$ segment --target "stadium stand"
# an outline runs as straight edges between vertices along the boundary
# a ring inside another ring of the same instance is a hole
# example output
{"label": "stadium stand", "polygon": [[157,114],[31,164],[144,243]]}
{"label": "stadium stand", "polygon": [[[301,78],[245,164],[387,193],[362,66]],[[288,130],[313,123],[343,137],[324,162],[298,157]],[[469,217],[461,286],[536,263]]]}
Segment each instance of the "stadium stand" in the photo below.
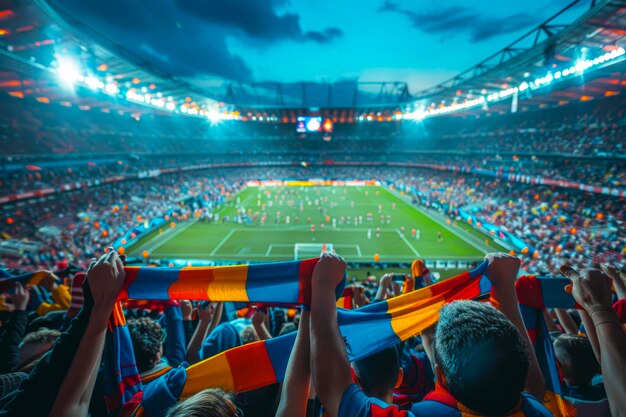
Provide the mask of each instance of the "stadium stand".
{"label": "stadium stand", "polygon": [[[230,83],[222,94],[208,91],[141,57],[71,14],[70,4],[54,0],[0,0],[0,416],[215,417],[487,417],[626,417],[626,94],[626,3],[622,0],[576,1],[487,60],[427,90],[413,93],[405,82],[279,83]],[[571,24],[563,24],[567,11],[579,13]],[[401,11],[394,1],[381,7]],[[306,31],[303,37],[332,35]]]}

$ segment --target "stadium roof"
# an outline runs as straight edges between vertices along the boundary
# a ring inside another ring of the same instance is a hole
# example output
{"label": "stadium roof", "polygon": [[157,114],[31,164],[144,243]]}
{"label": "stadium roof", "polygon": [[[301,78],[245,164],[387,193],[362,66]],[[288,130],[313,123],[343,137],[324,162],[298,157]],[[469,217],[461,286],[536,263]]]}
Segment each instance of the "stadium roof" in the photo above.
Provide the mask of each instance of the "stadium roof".
{"label": "stadium roof", "polygon": [[[364,120],[363,115],[374,115],[374,120],[391,120],[393,115],[404,112],[416,118],[440,114],[478,112],[488,106],[491,111],[504,111],[511,107],[511,97],[515,96],[521,109],[547,106],[617,94],[626,87],[624,56],[626,25],[626,0],[575,0],[561,12],[503,49],[455,77],[430,89],[411,94],[406,83],[393,81],[374,83],[344,82],[331,84],[309,83],[284,84],[278,83],[228,84],[219,90],[208,91],[181,80],[131,53],[121,45],[114,44],[58,8],[53,9],[45,0],[1,0],[0,5],[0,90],[15,96],[33,96],[43,101],[62,101],[92,108],[113,108],[119,111],[141,113],[145,112],[180,113],[199,117],[228,118],[262,114],[267,121],[292,120],[295,115],[321,110],[324,114],[341,114],[344,121]],[[589,10],[572,22],[566,20],[569,11],[576,3],[588,3]],[[69,78],[74,87],[86,91],[75,94],[62,79]],[[571,72],[562,70],[586,61],[589,65]]]}
{"label": "stadium roof", "polygon": [[[608,52],[626,47],[626,0],[588,1],[589,10],[570,24],[563,24],[562,17],[572,8],[584,0],[576,0],[546,21],[494,54],[454,77],[431,88],[415,93],[416,97],[422,105],[449,105],[453,99],[459,101],[492,94],[521,84],[575,65],[581,61],[597,58]],[[529,106],[541,106],[579,99],[590,99],[617,93],[624,88],[626,76],[622,57],[594,67],[594,72],[576,71],[577,75],[549,88],[531,94],[530,88],[524,98],[530,100]]]}

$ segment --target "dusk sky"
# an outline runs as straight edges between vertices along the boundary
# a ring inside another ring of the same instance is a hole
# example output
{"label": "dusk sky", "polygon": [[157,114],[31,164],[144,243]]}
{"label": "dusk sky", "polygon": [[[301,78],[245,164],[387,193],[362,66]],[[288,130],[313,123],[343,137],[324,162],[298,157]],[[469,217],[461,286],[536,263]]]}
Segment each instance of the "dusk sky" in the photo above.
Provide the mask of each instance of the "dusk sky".
{"label": "dusk sky", "polygon": [[[461,0],[417,1],[404,0],[263,0],[198,1],[190,0],[111,0],[104,2],[77,0],[50,0],[51,4],[62,4],[64,8],[106,36],[178,76],[192,79],[196,84],[207,87],[228,80],[247,82],[254,81],[336,81],[350,79],[365,81],[407,81],[412,92],[429,87],[454,75],[500,49],[565,6],[569,1],[528,0],[523,2],[480,0],[469,2]],[[576,7],[569,16],[583,14],[583,5]]]}

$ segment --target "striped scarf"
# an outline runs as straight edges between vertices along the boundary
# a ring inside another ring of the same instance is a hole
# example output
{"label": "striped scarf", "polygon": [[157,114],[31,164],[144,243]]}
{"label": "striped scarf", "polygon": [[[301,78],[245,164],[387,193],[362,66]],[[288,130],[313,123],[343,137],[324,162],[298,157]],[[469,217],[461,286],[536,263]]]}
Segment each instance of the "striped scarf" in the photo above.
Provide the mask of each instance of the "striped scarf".
{"label": "striped scarf", "polygon": [[105,403],[110,417],[117,416],[129,416],[141,402],[143,397],[143,389],[140,376],[136,365],[132,343],[129,330],[126,324],[126,320],[119,300],[115,305],[109,321],[103,356],[103,369]]}
{"label": "striped scarf", "polygon": [[[441,306],[448,302],[464,299],[474,299],[489,291],[490,282],[483,274],[487,266],[486,260],[476,269],[414,292],[354,310],[338,309],[338,323],[346,344],[346,350],[351,361],[366,357],[396,344],[422,331],[437,322]],[[233,348],[193,365],[187,369],[177,368],[170,379],[173,384],[158,387],[151,384],[146,387],[142,413],[156,415],[180,399],[185,399],[209,387],[218,387],[231,392],[244,392],[283,381],[296,333]],[[181,393],[175,398],[171,397],[173,392]]]}
{"label": "striped scarf", "polygon": [[[310,275],[317,259],[307,261],[231,267],[211,268],[166,269],[164,274],[170,278],[164,279],[158,268],[150,269],[149,278],[139,276],[140,268],[127,286],[125,297],[146,296],[163,298],[228,300],[245,301],[262,301],[292,303],[310,299]],[[490,292],[491,283],[484,273],[487,266],[486,260],[473,270],[416,291],[354,310],[338,309],[337,316],[340,330],[345,341],[347,354],[351,361],[363,358],[399,343],[433,325],[438,321],[440,308],[445,304],[456,300],[479,299]],[[139,414],[156,415],[179,400],[187,398],[209,387],[218,387],[231,392],[245,392],[283,381],[289,357],[296,335],[292,333],[287,335],[230,349],[187,368],[177,368],[146,387]],[[573,299],[563,291],[567,279],[545,279],[523,276],[516,285],[524,320],[532,339],[547,384],[546,405],[556,416],[573,417],[572,408],[561,398],[561,389],[556,372],[556,363],[542,314],[530,314],[529,310],[541,313],[543,307],[575,307]],[[212,279],[207,279],[193,269],[203,269]],[[279,287],[292,289],[286,294],[277,293]],[[123,397],[136,399],[132,394]],[[278,277],[274,283],[272,276]]]}
{"label": "striped scarf", "polygon": [[544,308],[580,308],[571,296],[564,291],[564,287],[570,282],[567,278],[541,278],[533,276],[522,276],[516,282],[516,290],[523,320],[528,332],[544,378],[546,383],[546,393],[544,397],[544,404],[555,416],[572,417],[576,416],[576,410],[562,397],[562,388],[558,372],[554,350],[543,314]]}
{"label": "striped scarf", "polygon": [[[245,302],[259,302],[284,305],[309,305],[311,293],[311,278],[313,270],[319,258],[314,258],[300,261],[214,267],[157,268],[151,267],[125,267],[127,277],[119,299],[168,300],[199,300]],[[343,291],[345,279],[337,288],[338,297]]]}

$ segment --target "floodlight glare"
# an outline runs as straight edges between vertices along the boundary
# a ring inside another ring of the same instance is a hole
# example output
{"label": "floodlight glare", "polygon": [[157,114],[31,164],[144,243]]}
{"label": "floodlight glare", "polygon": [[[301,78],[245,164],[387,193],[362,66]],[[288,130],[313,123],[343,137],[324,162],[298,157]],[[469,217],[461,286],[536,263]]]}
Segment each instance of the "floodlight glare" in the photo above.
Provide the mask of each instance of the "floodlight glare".
{"label": "floodlight glare", "polygon": [[87,76],[89,77],[85,77],[84,82],[90,89],[94,90],[94,91],[98,89],[99,81],[98,79],[92,76]]}
{"label": "floodlight glare", "polygon": [[119,89],[115,84],[111,83],[105,85],[105,92],[110,95],[115,95],[119,93]]}
{"label": "floodlight glare", "polygon": [[61,81],[72,86],[74,82],[84,79],[81,75],[77,64],[72,60],[68,58],[58,58],[57,61],[58,66],[57,73]]}

